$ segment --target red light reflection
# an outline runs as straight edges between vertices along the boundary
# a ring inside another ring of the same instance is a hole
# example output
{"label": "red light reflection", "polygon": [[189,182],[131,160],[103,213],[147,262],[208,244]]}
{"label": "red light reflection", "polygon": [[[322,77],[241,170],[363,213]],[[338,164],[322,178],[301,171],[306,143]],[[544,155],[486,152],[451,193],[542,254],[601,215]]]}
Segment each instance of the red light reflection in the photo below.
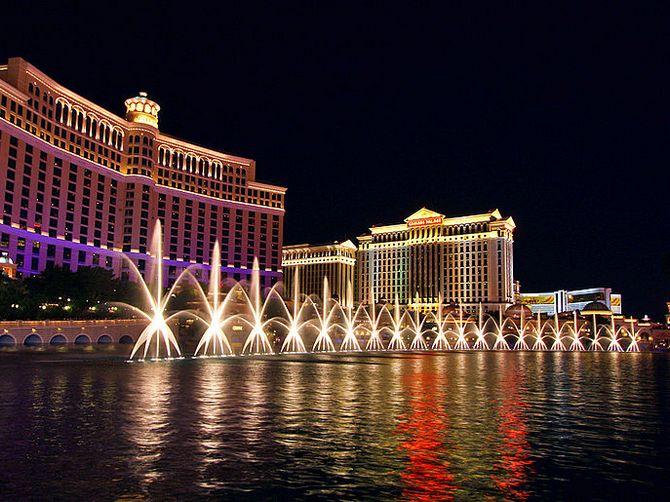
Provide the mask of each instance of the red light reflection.
{"label": "red light reflection", "polygon": [[453,500],[455,487],[453,474],[449,473],[449,462],[444,458],[446,454],[446,446],[445,442],[448,425],[448,417],[444,407],[444,382],[439,380],[434,372],[422,371],[405,376],[405,385],[410,401],[410,412],[400,416],[401,422],[398,427],[398,432],[406,439],[398,446],[407,453],[407,466],[400,476],[404,483],[403,499],[422,501]]}
{"label": "red light reflection", "polygon": [[503,376],[501,383],[502,398],[499,410],[498,430],[502,439],[497,449],[499,454],[498,469],[502,473],[491,477],[506,499],[525,500],[529,498],[529,492],[523,489],[528,477],[528,473],[532,465],[529,455],[530,445],[527,439],[528,430],[525,421],[524,413],[528,406],[519,395],[518,375],[515,368],[507,368]]}

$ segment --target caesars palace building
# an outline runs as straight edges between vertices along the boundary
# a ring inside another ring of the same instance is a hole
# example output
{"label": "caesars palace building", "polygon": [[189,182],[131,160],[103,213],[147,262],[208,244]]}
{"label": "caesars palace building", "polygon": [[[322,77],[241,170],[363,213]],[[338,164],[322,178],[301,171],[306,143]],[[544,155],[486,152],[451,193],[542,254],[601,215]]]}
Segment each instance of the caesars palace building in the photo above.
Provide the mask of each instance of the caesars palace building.
{"label": "caesars palace building", "polygon": [[11,58],[6,65],[0,65],[0,203],[3,213],[0,229],[0,252],[14,263],[17,275],[32,275],[54,265],[73,270],[85,266],[102,266],[121,276],[128,273],[128,265],[122,258],[122,252],[132,259],[141,271],[146,270],[152,231],[157,220],[161,221],[165,229],[163,240],[165,282],[171,282],[184,269],[195,264],[201,280],[206,280],[211,250],[216,240],[221,244],[224,277],[243,279],[250,274],[254,257],[258,258],[262,283],[267,286],[281,279],[281,257],[285,188],[257,182],[255,161],[202,147],[165,134],[158,129],[159,106],[142,93],[125,101],[126,117],[120,117],[62,86],[21,58]]}
{"label": "caesars palace building", "polygon": [[398,224],[371,227],[369,234],[358,237],[357,283],[358,299],[363,302],[395,301],[396,296],[400,303],[416,310],[435,310],[441,296],[443,303],[456,303],[471,311],[480,304],[487,310],[496,310],[514,302],[513,277],[513,233],[516,225],[511,217],[503,218],[498,210],[470,216],[450,217],[422,208]]}
{"label": "caesars palace building", "polygon": [[472,216],[448,217],[424,208],[404,219],[404,223],[372,227],[369,234],[358,236],[358,248],[349,241],[318,246],[306,244],[285,247],[283,267],[286,282],[291,282],[296,268],[301,293],[321,295],[324,275],[333,286],[330,292],[342,298],[348,298],[348,288],[356,302],[395,302],[396,297],[400,304],[420,311],[435,310],[441,297],[444,304],[457,303],[470,311],[481,305],[488,310],[503,308],[514,302],[513,263],[513,235],[515,224],[512,218],[503,218],[498,210]]}

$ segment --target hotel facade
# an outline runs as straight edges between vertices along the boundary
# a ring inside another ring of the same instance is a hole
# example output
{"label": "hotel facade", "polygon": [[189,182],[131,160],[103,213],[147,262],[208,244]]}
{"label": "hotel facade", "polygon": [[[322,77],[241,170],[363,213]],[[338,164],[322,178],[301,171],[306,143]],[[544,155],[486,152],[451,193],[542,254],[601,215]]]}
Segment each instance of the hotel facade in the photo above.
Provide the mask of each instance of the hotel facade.
{"label": "hotel facade", "polygon": [[323,296],[324,277],[328,280],[329,296],[338,298],[346,307],[353,303],[356,266],[356,259],[357,247],[348,239],[347,241],[341,243],[337,242],[321,245],[304,244],[284,246],[283,251],[284,294],[288,298],[293,296],[296,277],[300,294]]}
{"label": "hotel facade", "polygon": [[4,210],[0,225],[0,250],[11,258],[19,275],[35,274],[51,266],[61,266],[72,270],[84,266],[102,266],[122,275],[129,273],[121,253],[128,255],[142,272],[148,268],[148,251],[155,222],[160,219],[164,228],[163,247],[166,283],[171,282],[186,267],[198,263],[200,279],[206,280],[211,250],[216,240],[221,243],[224,278],[245,279],[251,271],[254,256],[258,258],[263,286],[268,286],[280,280],[285,188],[256,182],[256,163],[252,160],[201,147],[164,134],[158,127],[159,105],[142,93],[125,101],[125,118],[119,117],[62,86],[24,60],[12,57],[0,70],[0,204]]}
{"label": "hotel facade", "polygon": [[397,297],[400,304],[421,311],[435,310],[441,297],[443,303],[457,303],[467,310],[474,310],[481,304],[485,310],[498,310],[514,302],[513,259],[513,236],[515,224],[511,217],[504,218],[498,210],[470,216],[450,217],[423,208],[405,219],[403,223],[372,227],[369,234],[360,236],[357,258],[357,299],[362,302],[394,302]]}

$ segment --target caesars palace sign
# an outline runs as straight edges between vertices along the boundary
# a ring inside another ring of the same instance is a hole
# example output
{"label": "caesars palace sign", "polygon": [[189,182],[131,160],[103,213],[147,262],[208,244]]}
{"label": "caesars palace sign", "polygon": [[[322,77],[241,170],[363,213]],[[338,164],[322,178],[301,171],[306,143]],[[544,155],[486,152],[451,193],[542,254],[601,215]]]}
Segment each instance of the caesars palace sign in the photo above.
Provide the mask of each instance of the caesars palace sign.
{"label": "caesars palace sign", "polygon": [[434,225],[441,225],[443,222],[443,216],[433,216],[429,217],[424,217],[407,220],[407,227],[418,227]]}

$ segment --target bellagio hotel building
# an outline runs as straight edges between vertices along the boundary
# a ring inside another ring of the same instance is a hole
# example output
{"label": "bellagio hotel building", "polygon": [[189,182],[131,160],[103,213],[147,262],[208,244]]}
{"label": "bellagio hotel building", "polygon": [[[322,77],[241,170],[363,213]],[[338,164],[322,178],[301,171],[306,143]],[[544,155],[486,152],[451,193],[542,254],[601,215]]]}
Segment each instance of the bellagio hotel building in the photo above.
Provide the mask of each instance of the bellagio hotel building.
{"label": "bellagio hotel building", "polygon": [[164,228],[163,246],[166,282],[170,282],[186,267],[196,264],[202,279],[206,281],[211,249],[217,239],[221,244],[224,276],[242,280],[249,275],[254,257],[258,257],[263,285],[268,286],[280,279],[285,189],[256,181],[256,166],[253,160],[201,147],[164,134],[158,127],[159,105],[142,93],[125,101],[125,118],[120,117],[62,86],[23,59],[13,58],[0,67],[0,203],[3,213],[0,229],[0,252],[6,252],[16,265],[17,274],[31,275],[54,265],[74,270],[83,266],[103,266],[120,275],[128,274],[128,265],[122,259],[122,253],[128,254],[141,271],[147,270],[149,245],[156,220],[161,220]]}
{"label": "bellagio hotel building", "polygon": [[481,303],[485,310],[496,310],[513,303],[513,235],[515,224],[511,217],[504,218],[498,210],[470,216],[448,217],[424,208],[404,219],[403,223],[372,227],[369,234],[360,236],[357,259],[358,299],[362,302],[395,302],[396,296],[401,304],[420,311],[435,310],[441,296],[444,303],[456,303],[473,312]]}

